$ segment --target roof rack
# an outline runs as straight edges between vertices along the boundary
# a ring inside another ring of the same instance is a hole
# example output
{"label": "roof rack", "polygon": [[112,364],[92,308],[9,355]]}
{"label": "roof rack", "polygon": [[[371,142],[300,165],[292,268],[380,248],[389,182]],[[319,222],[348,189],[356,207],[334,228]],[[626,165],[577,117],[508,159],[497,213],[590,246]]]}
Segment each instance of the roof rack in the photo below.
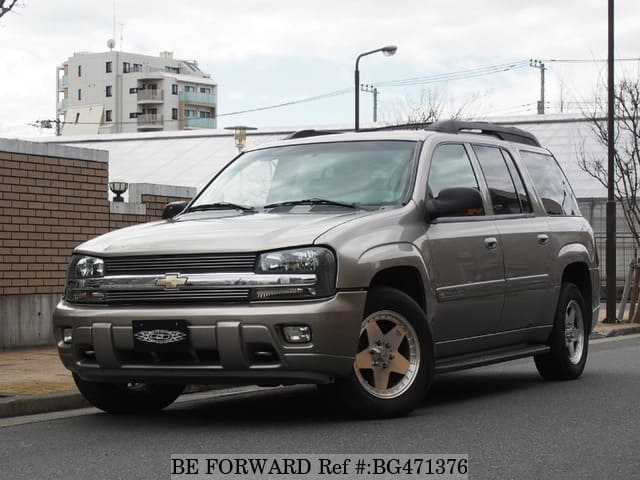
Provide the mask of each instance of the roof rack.
{"label": "roof rack", "polygon": [[283,138],[286,140],[291,139],[304,138],[325,135],[344,133],[342,130],[322,130],[307,129],[303,130],[299,130]]}
{"label": "roof rack", "polygon": [[420,122],[416,123],[409,123],[389,125],[384,126],[380,127],[367,128],[363,128],[358,131],[363,132],[368,132],[390,130],[423,130],[433,124],[433,122]]}
{"label": "roof rack", "polygon": [[487,122],[470,122],[454,120],[447,120],[434,123],[426,127],[425,130],[449,133],[471,133],[489,135],[496,137],[502,140],[530,145],[538,147],[541,146],[537,138],[531,133],[515,127],[509,127]]}

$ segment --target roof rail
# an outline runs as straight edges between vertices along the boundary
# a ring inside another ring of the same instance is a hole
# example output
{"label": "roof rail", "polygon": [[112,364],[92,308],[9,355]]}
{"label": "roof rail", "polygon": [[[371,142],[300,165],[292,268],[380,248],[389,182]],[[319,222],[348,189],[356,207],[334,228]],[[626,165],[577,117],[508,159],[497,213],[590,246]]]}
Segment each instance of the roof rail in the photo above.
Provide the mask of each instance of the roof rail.
{"label": "roof rail", "polygon": [[434,123],[424,128],[427,130],[448,133],[474,133],[494,136],[502,140],[530,145],[538,147],[541,146],[537,138],[531,133],[515,127],[509,127],[487,122],[471,122],[455,120],[446,120]]}
{"label": "roof rail", "polygon": [[312,137],[317,136],[334,134],[343,133],[343,131],[339,130],[322,130],[306,129],[304,130],[299,130],[288,135],[284,138],[285,140],[292,139]]}
{"label": "roof rail", "polygon": [[361,129],[358,131],[364,132],[373,131],[396,130],[424,130],[434,122],[419,122],[417,123],[409,123],[388,125],[380,127],[366,128]]}

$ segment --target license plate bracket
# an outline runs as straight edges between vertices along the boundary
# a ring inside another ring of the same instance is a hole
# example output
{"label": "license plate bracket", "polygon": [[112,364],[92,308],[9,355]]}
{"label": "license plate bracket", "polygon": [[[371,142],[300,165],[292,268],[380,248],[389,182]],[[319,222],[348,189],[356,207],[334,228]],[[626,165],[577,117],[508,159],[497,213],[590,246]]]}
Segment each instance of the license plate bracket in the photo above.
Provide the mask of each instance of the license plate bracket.
{"label": "license plate bracket", "polygon": [[132,323],[134,348],[136,351],[145,352],[183,352],[189,350],[190,343],[188,325],[186,320],[134,320]]}

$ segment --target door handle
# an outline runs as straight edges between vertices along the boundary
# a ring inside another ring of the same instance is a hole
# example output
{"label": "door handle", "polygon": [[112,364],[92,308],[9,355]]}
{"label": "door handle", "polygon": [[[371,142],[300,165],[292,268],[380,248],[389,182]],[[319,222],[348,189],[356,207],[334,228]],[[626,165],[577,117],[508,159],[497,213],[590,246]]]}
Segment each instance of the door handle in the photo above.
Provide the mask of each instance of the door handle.
{"label": "door handle", "polygon": [[538,235],[537,236],[537,240],[540,245],[546,245],[549,243],[549,239],[548,235],[544,234],[540,234]]}
{"label": "door handle", "polygon": [[498,245],[497,239],[494,237],[488,237],[484,239],[485,247],[490,250],[495,250],[497,247],[497,243]]}

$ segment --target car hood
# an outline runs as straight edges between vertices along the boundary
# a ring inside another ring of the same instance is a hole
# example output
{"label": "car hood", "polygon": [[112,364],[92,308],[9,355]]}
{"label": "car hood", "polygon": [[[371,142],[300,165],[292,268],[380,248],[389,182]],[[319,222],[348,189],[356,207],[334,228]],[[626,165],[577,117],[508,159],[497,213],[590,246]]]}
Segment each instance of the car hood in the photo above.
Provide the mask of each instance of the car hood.
{"label": "car hood", "polygon": [[317,237],[338,225],[374,212],[364,211],[329,213],[243,213],[214,211],[193,213],[179,216],[175,219],[159,221],[137,225],[114,231],[85,242],[76,248],[76,252],[110,255],[135,255],[222,252],[247,252],[260,251],[313,244]]}

